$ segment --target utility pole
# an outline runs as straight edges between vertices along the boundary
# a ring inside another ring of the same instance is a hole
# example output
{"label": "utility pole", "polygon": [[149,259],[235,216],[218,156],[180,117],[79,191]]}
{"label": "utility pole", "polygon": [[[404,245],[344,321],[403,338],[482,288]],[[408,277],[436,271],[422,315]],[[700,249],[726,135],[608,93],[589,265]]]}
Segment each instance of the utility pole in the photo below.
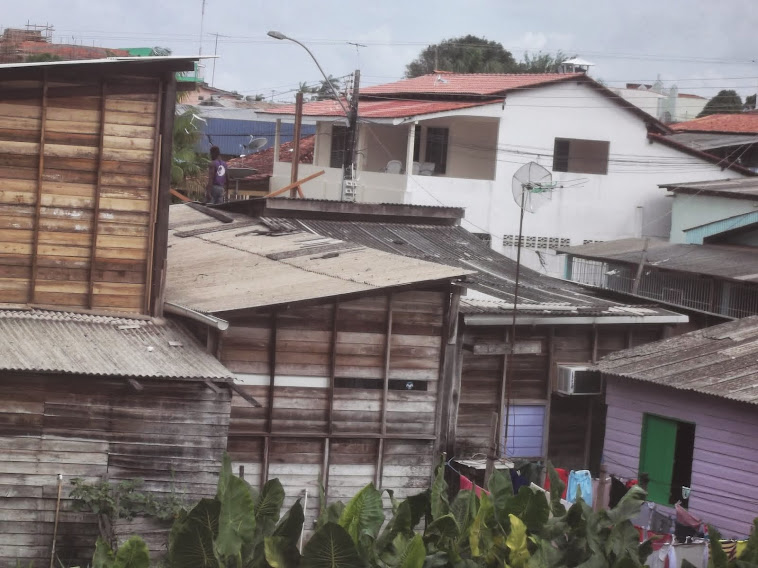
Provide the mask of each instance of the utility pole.
{"label": "utility pole", "polygon": [[[295,183],[298,178],[298,170],[300,155],[300,142],[303,106],[303,92],[298,92],[296,96],[296,108],[294,128],[293,139],[293,149],[291,171],[291,183]],[[297,187],[293,187],[290,191],[290,198],[297,198]]]}
{"label": "utility pole", "polygon": [[216,61],[218,42],[219,35],[216,31],[215,35],[214,52],[214,56],[212,72],[211,87],[213,87],[215,82],[215,77]]}
{"label": "utility pole", "polygon": [[343,161],[343,180],[341,201],[355,201],[356,196],[355,192],[357,184],[356,175],[357,140],[358,134],[357,127],[360,71],[356,70],[354,74],[353,90],[348,116],[348,124],[346,146]]}

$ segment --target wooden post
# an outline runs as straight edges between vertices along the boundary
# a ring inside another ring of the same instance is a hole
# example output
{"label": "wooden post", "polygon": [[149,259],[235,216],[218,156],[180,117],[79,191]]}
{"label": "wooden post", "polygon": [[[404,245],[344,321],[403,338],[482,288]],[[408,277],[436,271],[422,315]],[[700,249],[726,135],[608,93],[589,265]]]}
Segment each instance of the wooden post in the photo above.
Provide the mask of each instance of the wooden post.
{"label": "wooden post", "polygon": [[[329,492],[329,480],[330,458],[330,445],[331,441],[329,437],[324,438],[324,456],[322,466],[322,477],[321,482],[324,493],[324,498],[327,499]],[[326,503],[320,504],[322,508],[326,506]]]}
{"label": "wooden post", "polygon": [[383,469],[384,440],[387,430],[386,418],[387,412],[389,381],[391,357],[391,341],[393,316],[392,311],[392,294],[387,294],[386,320],[384,358],[383,385],[382,396],[380,438],[378,444],[376,468],[375,474],[376,486],[380,489],[381,480]]}
{"label": "wooden post", "polygon": [[599,470],[599,477],[597,493],[597,498],[594,503],[594,510],[598,511],[607,509],[609,504],[605,501],[605,493],[609,478],[605,464],[601,464]]}
{"label": "wooden post", "polygon": [[104,145],[106,105],[106,82],[101,77],[100,84],[100,119],[99,142],[96,181],[91,229],[92,233],[92,237],[90,253],[88,292],[88,309],[94,309],[94,284],[95,268],[97,261],[97,247],[99,228],[100,205],[101,201]]}
{"label": "wooden post", "polygon": [[643,248],[639,264],[637,270],[631,293],[635,296],[638,292],[639,286],[642,275],[643,269],[646,262],[649,242],[649,239],[646,238],[644,242]]}
{"label": "wooden post", "polygon": [[[500,431],[503,427],[503,420],[508,418],[509,413],[505,407],[508,402],[506,399],[506,395],[508,376],[508,367],[512,360],[510,360],[509,354],[512,350],[507,348],[509,339],[507,327],[504,336],[506,347],[506,351],[503,355],[503,366],[498,399],[498,417],[497,430]],[[496,455],[500,457],[500,447],[498,443],[496,450]],[[504,441],[504,451],[507,444],[507,438]],[[510,338],[511,342],[514,338]]]}
{"label": "wooden post", "polygon": [[384,444],[385,440],[384,437],[380,437],[378,441],[377,456],[377,464],[375,474],[375,482],[374,484],[377,489],[381,490],[383,471]]}
{"label": "wooden post", "polygon": [[269,383],[268,402],[266,428],[267,435],[264,441],[264,449],[263,464],[261,473],[262,477],[262,482],[261,487],[267,482],[268,478],[269,457],[271,440],[273,427],[273,412],[275,388],[277,337],[277,312],[273,311],[270,318],[269,353]]}
{"label": "wooden post", "polygon": [[584,463],[584,468],[589,470],[592,442],[593,424],[594,398],[589,398],[588,402],[587,423],[585,433]]}
{"label": "wooden post", "polygon": [[452,288],[450,292],[445,292],[443,327],[443,331],[441,335],[440,358],[438,381],[440,391],[436,408],[435,431],[437,438],[437,444],[435,448],[435,453],[447,452],[450,442],[448,437],[451,412],[451,402],[454,381],[453,372],[456,355],[455,347],[458,318],[458,312],[460,300],[460,288]]}
{"label": "wooden post", "polygon": [[494,464],[498,447],[498,433],[499,413],[495,412],[491,413],[490,430],[490,444],[486,458],[486,464],[484,480],[484,488],[487,488],[489,479],[494,469]]}
{"label": "wooden post", "polygon": [[598,328],[596,324],[593,324],[592,329],[592,349],[591,360],[593,364],[597,363],[598,357]]}
{"label": "wooden post", "polygon": [[[158,191],[161,168],[162,137],[161,130],[161,122],[163,99],[163,91],[164,85],[162,81],[159,81],[155,120],[154,137],[153,167],[152,176],[152,189],[150,201],[150,218],[148,234],[147,260],[146,275],[143,302],[143,310],[145,314],[149,314],[151,309],[150,302],[150,293],[152,282],[153,272],[155,230],[157,213]],[[187,201],[191,201],[181,194],[170,189],[171,195],[179,195]]]}
{"label": "wooden post", "polygon": [[[296,108],[293,141],[293,148],[291,170],[291,183],[297,182],[298,177],[298,169],[300,157],[300,140],[302,120],[303,102],[303,92],[298,92],[296,96]],[[290,189],[290,198],[297,198],[297,188]]]}
{"label": "wooden post", "polygon": [[[551,407],[553,388],[553,381],[554,359],[555,355],[554,351],[555,347],[555,329],[551,326],[548,330],[548,360],[546,384],[546,399],[545,414],[543,424],[542,457],[544,463],[543,472],[545,475],[547,471],[546,464],[548,459],[549,449],[549,443],[551,419]],[[541,480],[544,482],[544,478]]]}
{"label": "wooden post", "polygon": [[328,407],[328,432],[331,436],[333,432],[333,412],[335,388],[336,362],[336,352],[338,321],[338,315],[339,305],[335,301],[332,311],[332,330],[330,340],[329,380]]}
{"label": "wooden post", "polygon": [[40,131],[39,138],[39,149],[38,164],[35,207],[33,229],[33,240],[31,252],[32,255],[30,277],[27,297],[29,303],[34,303],[38,264],[39,228],[41,213],[41,204],[43,191],[42,186],[42,181],[44,169],[45,138],[46,130],[46,121],[48,97],[48,88],[47,69],[43,69]]}
{"label": "wooden post", "polygon": [[274,163],[279,162],[280,160],[281,131],[281,119],[277,119],[275,125],[274,148]]}

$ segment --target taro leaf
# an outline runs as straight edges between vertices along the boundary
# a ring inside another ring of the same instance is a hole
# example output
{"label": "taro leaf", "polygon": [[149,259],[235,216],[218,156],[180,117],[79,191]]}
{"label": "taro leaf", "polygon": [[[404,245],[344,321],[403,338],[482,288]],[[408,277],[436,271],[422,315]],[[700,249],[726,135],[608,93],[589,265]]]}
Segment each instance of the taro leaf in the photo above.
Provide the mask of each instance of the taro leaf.
{"label": "taro leaf", "polygon": [[447,567],[452,565],[446,552],[438,551],[426,556],[423,566],[423,568],[440,568]]}
{"label": "taro leaf", "polygon": [[450,506],[450,510],[457,522],[464,533],[477,513],[476,505],[478,500],[475,495],[474,491],[466,490],[458,492]]}
{"label": "taro leaf", "polygon": [[400,502],[395,513],[385,526],[375,543],[375,549],[377,553],[381,555],[391,544],[398,534],[403,534],[411,538],[413,531],[429,508],[429,491],[427,491],[411,496]]}
{"label": "taro leaf", "polygon": [[300,562],[300,555],[296,546],[290,539],[278,536],[265,537],[264,542],[265,560],[273,568],[297,568]]}
{"label": "taro leaf", "polygon": [[218,533],[214,541],[216,553],[221,559],[240,558],[242,547],[252,544],[256,523],[253,499],[245,481],[233,475],[229,457],[225,454],[219,480],[217,494],[217,500],[220,504],[220,509],[218,521]]}
{"label": "taro leaf", "polygon": [[561,553],[550,541],[542,539],[537,540],[537,549],[530,558],[528,564],[529,568],[552,568],[563,564],[561,561]]}
{"label": "taro leaf", "polygon": [[395,568],[422,568],[424,564],[424,560],[426,556],[426,550],[421,535],[416,534],[411,539],[402,534],[398,534],[393,541],[391,551],[385,553],[381,559],[384,564],[379,565]]}
{"label": "taro leaf", "polygon": [[565,485],[560,478],[552,464],[548,461],[548,474],[550,482],[550,503],[553,516],[560,517],[565,515],[566,510],[561,501]]}
{"label": "taro leaf", "polygon": [[513,568],[523,568],[529,560],[530,554],[528,549],[527,526],[517,517],[512,514],[509,515],[510,525],[510,533],[506,540],[506,545],[509,550],[509,566]]}
{"label": "taro leaf", "polygon": [[339,524],[328,522],[313,534],[304,548],[300,568],[356,568],[364,565],[362,560],[349,534]]}
{"label": "taro leaf", "polygon": [[758,564],[758,517],[753,522],[753,527],[745,549],[739,559],[741,561],[756,564]]}
{"label": "taro leaf", "polygon": [[611,568],[639,568],[640,566],[639,562],[636,562],[633,556],[628,553],[626,553],[622,556],[612,564]]}
{"label": "taro leaf", "polygon": [[444,465],[440,464],[436,469],[435,476],[431,490],[431,514],[433,521],[449,513],[448,490],[448,486],[444,478]]}
{"label": "taro leaf", "polygon": [[428,525],[425,534],[426,538],[430,538],[437,543],[444,539],[457,539],[460,533],[460,529],[453,515],[452,514],[448,514],[435,519],[432,523]]}
{"label": "taro leaf", "polygon": [[384,490],[387,494],[390,501],[393,514],[397,513],[398,505],[399,507],[399,502],[394,496],[394,491],[390,489],[384,489]]}
{"label": "taro leaf", "polygon": [[720,532],[710,525],[708,525],[708,532],[710,543],[710,557],[709,566],[713,565],[713,568],[727,568],[728,564],[728,557],[720,544],[721,536]]}
{"label": "taro leaf", "polygon": [[489,480],[488,487],[492,497],[495,515],[499,522],[504,523],[507,518],[507,503],[513,498],[514,494],[511,478],[509,474],[505,474],[496,469],[492,473]]}
{"label": "taro leaf", "polygon": [[[605,542],[606,556],[610,558],[615,558],[620,559],[628,555],[640,560],[638,549],[640,548],[639,537],[639,533],[631,522],[625,521],[613,526]],[[595,534],[599,531],[590,529],[589,532],[594,532]]]}
{"label": "taro leaf", "polygon": [[109,545],[100,537],[98,537],[94,554],[92,560],[92,568],[111,568],[114,559],[114,555]]}
{"label": "taro leaf", "polygon": [[218,568],[219,564],[214,553],[213,542],[218,533],[218,522],[221,506],[220,502],[215,499],[202,499],[189,513],[174,534],[172,545],[169,549],[170,566],[178,568]]}
{"label": "taro leaf", "polygon": [[288,511],[283,516],[274,530],[272,536],[286,539],[294,543],[298,541],[303,530],[304,518],[304,511],[299,498]]}
{"label": "taro leaf", "polygon": [[510,499],[506,505],[506,511],[510,516],[514,515],[524,522],[531,533],[537,533],[541,531],[549,518],[550,508],[542,492],[538,492],[525,486],[520,488],[518,495]]}
{"label": "taro leaf", "polygon": [[142,538],[138,536],[132,536],[119,547],[115,557],[115,561],[112,565],[113,568],[149,568],[150,564],[149,550],[146,544]]}
{"label": "taro leaf", "polygon": [[649,556],[654,552],[653,543],[652,539],[648,539],[641,543],[638,548],[637,551],[638,558],[641,564],[645,564]]}
{"label": "taro leaf", "polygon": [[338,524],[347,531],[356,545],[361,541],[361,537],[365,535],[375,539],[385,519],[381,492],[376,489],[373,484],[369,484],[359,491],[346,505],[340,517]]}
{"label": "taro leaf", "polygon": [[615,508],[608,510],[608,518],[611,526],[626,520],[630,520],[638,514],[645,499],[646,493],[640,486],[633,486],[624,496],[619,502]]}
{"label": "taro leaf", "polygon": [[320,528],[328,522],[338,523],[340,517],[346,505],[340,501],[335,502],[323,507],[316,524],[316,529]]}
{"label": "taro leaf", "polygon": [[487,495],[483,493],[480,499],[480,506],[478,511],[471,524],[469,531],[469,544],[472,556],[477,557],[482,556],[486,551],[487,546],[491,540],[492,536],[489,524],[491,525],[494,508],[492,499]]}
{"label": "taro leaf", "polygon": [[264,485],[254,506],[255,523],[256,533],[263,536],[271,536],[278,520],[285,495],[283,488],[279,480],[275,478],[270,480]]}

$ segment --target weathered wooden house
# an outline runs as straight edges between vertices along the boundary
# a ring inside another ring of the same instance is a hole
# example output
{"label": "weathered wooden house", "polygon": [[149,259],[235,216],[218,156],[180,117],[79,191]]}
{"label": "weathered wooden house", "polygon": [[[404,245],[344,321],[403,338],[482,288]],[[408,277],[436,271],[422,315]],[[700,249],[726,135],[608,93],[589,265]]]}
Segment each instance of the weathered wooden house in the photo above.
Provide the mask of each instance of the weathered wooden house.
{"label": "weathered wooden house", "polygon": [[[81,477],[88,481],[144,478],[146,489],[190,500],[213,492],[221,456],[226,444],[230,406],[229,372],[179,323],[162,319],[162,289],[165,271],[172,127],[176,90],[175,72],[193,69],[193,58],[146,58],[131,60],[68,61],[39,64],[0,65],[0,456],[0,565],[49,563],[57,519],[57,556],[68,565],[89,560],[99,530],[94,515],[71,511],[70,477]],[[59,486],[63,502],[57,515]]]}
{"label": "weathered wooden house", "polygon": [[[196,333],[213,346],[220,361],[235,374],[238,391],[233,398],[228,450],[244,478],[256,487],[275,476],[283,483],[290,504],[308,492],[306,517],[309,524],[318,512],[320,482],[329,499],[347,499],[368,483],[394,489],[399,496],[428,487],[442,427],[444,346],[450,339],[451,299],[461,291],[454,282],[471,271],[384,252],[237,212],[220,213],[200,206],[174,205],[171,210],[166,300],[168,309],[196,323]],[[226,330],[202,323],[212,317],[229,323]]]}
{"label": "weathered wooden house", "polygon": [[650,477],[648,498],[665,511],[681,500],[692,514],[719,529],[728,538],[749,536],[753,519],[758,516],[758,415],[758,317],[750,317],[612,354],[600,361],[600,368],[607,385],[606,401],[608,406],[605,439],[604,460],[609,472],[622,477],[635,478],[645,472]]}
{"label": "weathered wooden house", "polygon": [[[559,467],[598,470],[601,457],[605,414],[601,384],[588,378],[591,389],[566,390],[560,383],[559,376],[589,376],[588,370],[600,357],[614,351],[660,339],[687,322],[688,317],[651,305],[629,305],[602,298],[588,289],[522,268],[516,320],[516,339],[512,370],[507,368],[513,309],[515,262],[489,248],[485,242],[459,226],[463,211],[455,208],[356,204],[286,199],[270,201],[262,214],[280,224],[286,224],[316,234],[401,255],[468,269],[475,272],[467,277],[468,294],[457,300],[456,339],[448,348],[445,373],[446,399],[440,443],[450,457],[464,458],[487,453],[490,444],[491,414],[499,414],[500,455],[512,458],[550,460]],[[507,413],[509,424],[507,441],[504,426]]]}

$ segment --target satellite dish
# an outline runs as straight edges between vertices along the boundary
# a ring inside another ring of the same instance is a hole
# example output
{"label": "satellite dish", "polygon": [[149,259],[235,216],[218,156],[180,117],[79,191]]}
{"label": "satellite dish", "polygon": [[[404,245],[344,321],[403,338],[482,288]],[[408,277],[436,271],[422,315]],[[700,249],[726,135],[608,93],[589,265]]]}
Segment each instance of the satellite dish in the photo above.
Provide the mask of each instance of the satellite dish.
{"label": "satellite dish", "polygon": [[512,179],[512,191],[514,199],[517,205],[525,211],[533,213],[537,211],[541,206],[551,199],[551,193],[555,186],[552,180],[552,175],[550,171],[535,162],[529,162],[518,169]]}
{"label": "satellite dish", "polygon": [[264,137],[254,138],[251,134],[248,144],[244,145],[249,152],[255,152],[265,147],[268,143],[268,139]]}

